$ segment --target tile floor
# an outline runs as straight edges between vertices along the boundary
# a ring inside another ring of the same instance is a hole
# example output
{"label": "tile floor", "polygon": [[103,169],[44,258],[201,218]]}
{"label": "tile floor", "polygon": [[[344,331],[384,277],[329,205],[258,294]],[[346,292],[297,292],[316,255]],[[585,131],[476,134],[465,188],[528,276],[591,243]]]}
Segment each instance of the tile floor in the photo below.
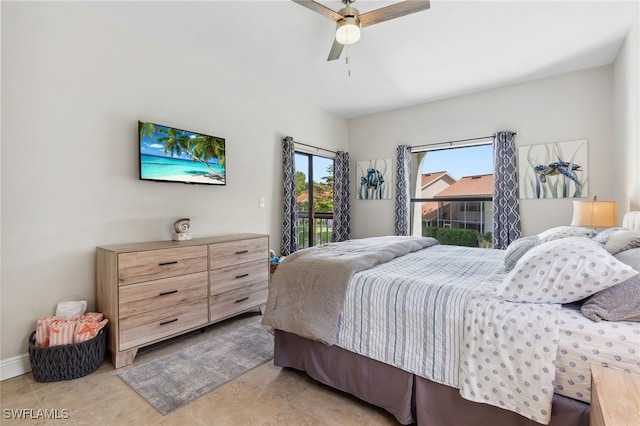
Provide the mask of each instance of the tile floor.
{"label": "tile floor", "polygon": [[[119,378],[111,364],[106,363],[97,371],[79,379],[49,383],[35,382],[31,373],[0,382],[0,424],[50,425],[152,425],[156,426],[179,425],[398,425],[394,418],[385,411],[363,402],[351,396],[331,389],[318,383],[301,372],[277,367],[270,361],[164,417]],[[133,365],[140,364],[255,320],[257,313],[248,313],[209,327],[202,333],[197,331],[139,351]],[[65,419],[14,419],[10,413],[16,409],[33,409],[34,417],[38,409],[57,410],[59,417],[69,417]]]}

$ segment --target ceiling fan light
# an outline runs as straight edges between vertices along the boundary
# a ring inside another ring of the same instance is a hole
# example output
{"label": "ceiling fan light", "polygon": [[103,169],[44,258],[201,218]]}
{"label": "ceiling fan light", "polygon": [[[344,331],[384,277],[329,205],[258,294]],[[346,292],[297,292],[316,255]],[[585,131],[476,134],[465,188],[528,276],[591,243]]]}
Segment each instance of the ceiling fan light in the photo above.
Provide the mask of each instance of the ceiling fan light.
{"label": "ceiling fan light", "polygon": [[337,42],[346,45],[351,44],[357,42],[360,38],[360,25],[358,20],[354,17],[347,17],[337,22],[336,39]]}

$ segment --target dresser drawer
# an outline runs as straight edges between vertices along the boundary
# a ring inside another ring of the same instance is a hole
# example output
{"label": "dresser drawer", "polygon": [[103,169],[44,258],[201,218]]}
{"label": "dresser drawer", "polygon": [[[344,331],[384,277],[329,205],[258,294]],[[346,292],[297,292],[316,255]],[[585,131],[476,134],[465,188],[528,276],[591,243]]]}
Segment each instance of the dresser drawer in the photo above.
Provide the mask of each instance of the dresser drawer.
{"label": "dresser drawer", "polygon": [[211,296],[210,301],[210,321],[222,319],[252,308],[266,303],[268,294],[268,283],[264,282],[251,285]]}
{"label": "dresser drawer", "polygon": [[210,294],[212,295],[232,290],[238,288],[262,282],[267,283],[268,279],[267,260],[256,261],[234,266],[230,266],[213,270],[210,273]]}
{"label": "dresser drawer", "polygon": [[206,325],[208,321],[207,298],[192,299],[177,305],[169,306],[164,309],[120,319],[120,333],[119,350],[124,350],[149,343],[159,339],[173,335],[180,332],[201,326]]}
{"label": "dresser drawer", "polygon": [[214,269],[260,260],[268,261],[268,237],[256,238],[215,244],[209,245],[209,268]]}
{"label": "dresser drawer", "polygon": [[207,271],[207,245],[198,246],[184,247],[124,253],[118,254],[118,281],[119,285],[125,285],[198,272]]}
{"label": "dresser drawer", "polygon": [[206,299],[208,295],[207,271],[183,276],[173,277],[125,286],[119,287],[119,315],[120,319],[124,319],[136,315],[158,310],[162,310],[173,305],[182,303],[186,303],[194,299]]}

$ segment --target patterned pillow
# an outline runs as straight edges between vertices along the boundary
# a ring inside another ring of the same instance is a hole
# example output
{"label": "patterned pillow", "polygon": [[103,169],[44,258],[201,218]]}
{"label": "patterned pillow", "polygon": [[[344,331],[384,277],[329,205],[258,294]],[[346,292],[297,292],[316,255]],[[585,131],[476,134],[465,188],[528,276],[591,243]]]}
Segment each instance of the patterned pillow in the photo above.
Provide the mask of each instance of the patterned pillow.
{"label": "patterned pillow", "polygon": [[506,249],[504,257],[504,261],[505,271],[508,272],[513,268],[518,260],[528,251],[532,248],[540,244],[539,236],[535,235],[531,236],[522,237],[512,242]]}
{"label": "patterned pillow", "polygon": [[604,247],[607,251],[613,255],[631,249],[640,247],[640,231],[634,231],[628,230],[626,231],[620,231],[613,234],[608,240]]}
{"label": "patterned pillow", "polygon": [[528,251],[505,277],[497,290],[497,294],[506,300],[516,302],[549,303],[568,303],[579,300],[622,282],[637,274],[633,268],[619,261],[610,254],[598,243],[589,238],[581,237],[568,237],[541,244]]}
{"label": "patterned pillow", "polygon": [[557,227],[551,228],[540,233],[537,235],[540,239],[541,243],[569,237],[586,237],[590,238],[596,235],[596,231],[592,228],[573,226],[559,226]]}
{"label": "patterned pillow", "polygon": [[611,227],[613,228],[608,228],[596,234],[593,238],[593,240],[598,242],[602,244],[606,244],[611,236],[619,231],[628,231],[629,229],[621,227]]}
{"label": "patterned pillow", "polygon": [[[592,296],[583,303],[581,310],[584,316],[594,321],[599,322],[600,320],[617,321],[631,321],[640,322],[640,273],[615,286],[604,290]],[[637,270],[640,270],[640,248],[630,249],[615,256],[615,258],[627,264]]]}

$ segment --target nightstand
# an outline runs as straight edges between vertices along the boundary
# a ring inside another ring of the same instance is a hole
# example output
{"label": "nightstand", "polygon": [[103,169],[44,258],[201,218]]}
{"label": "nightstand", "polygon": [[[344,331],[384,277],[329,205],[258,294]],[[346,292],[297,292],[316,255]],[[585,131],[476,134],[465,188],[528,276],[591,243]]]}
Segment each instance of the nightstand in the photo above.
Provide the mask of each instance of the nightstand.
{"label": "nightstand", "polygon": [[633,374],[599,366],[591,365],[591,393],[590,426],[635,426],[640,425],[640,375]]}

